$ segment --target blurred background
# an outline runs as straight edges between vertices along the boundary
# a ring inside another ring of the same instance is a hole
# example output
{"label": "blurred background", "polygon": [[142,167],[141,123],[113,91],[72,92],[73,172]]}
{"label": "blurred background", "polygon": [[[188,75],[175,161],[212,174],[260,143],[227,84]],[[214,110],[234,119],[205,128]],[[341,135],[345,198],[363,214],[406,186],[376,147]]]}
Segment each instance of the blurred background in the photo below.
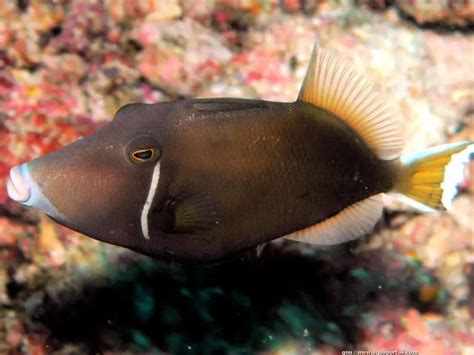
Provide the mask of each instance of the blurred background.
{"label": "blurred background", "polygon": [[474,354],[474,314],[473,179],[474,165],[471,161],[452,211],[422,215],[391,199],[373,234],[344,245],[322,248],[296,243],[277,241],[266,246],[260,256],[250,252],[220,265],[201,266],[164,263],[121,248],[100,243],[59,226],[41,214],[8,201],[5,186],[9,167],[55,150],[105,125],[120,106],[130,102],[157,102],[190,97],[240,97],[284,101],[295,101],[314,43],[336,50],[372,79],[405,121],[406,153],[444,143],[474,138],[474,5],[473,1],[428,0],[324,0],[90,0],[0,0],[0,353],[18,354],[155,353],[203,353],[340,354],[340,350],[411,350],[423,354]]}

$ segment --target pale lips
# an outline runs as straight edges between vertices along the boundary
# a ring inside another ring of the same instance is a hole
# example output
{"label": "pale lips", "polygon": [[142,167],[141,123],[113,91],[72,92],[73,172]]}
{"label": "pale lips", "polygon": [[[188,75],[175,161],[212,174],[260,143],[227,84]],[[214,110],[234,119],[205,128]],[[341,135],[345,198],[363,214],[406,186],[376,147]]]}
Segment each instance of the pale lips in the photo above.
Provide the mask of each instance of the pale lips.
{"label": "pale lips", "polygon": [[9,178],[7,184],[7,193],[11,199],[17,202],[27,202],[31,195],[30,189],[28,185],[22,175],[19,166],[14,166],[16,167],[11,168],[9,174]]}

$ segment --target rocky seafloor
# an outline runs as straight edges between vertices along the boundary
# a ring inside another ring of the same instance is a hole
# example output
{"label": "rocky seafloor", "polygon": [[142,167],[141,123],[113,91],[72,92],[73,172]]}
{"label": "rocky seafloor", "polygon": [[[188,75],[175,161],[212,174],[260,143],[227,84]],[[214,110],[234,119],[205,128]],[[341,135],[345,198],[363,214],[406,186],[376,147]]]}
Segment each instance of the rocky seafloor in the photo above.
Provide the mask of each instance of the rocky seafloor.
{"label": "rocky seafloor", "polygon": [[0,353],[16,354],[151,353],[294,353],[339,354],[341,350],[414,351],[423,354],[474,354],[474,255],[473,238],[474,166],[472,162],[452,210],[424,215],[390,198],[373,234],[344,245],[322,248],[280,240],[266,246],[259,257],[249,255],[223,264],[208,267],[165,263],[85,237],[55,224],[39,212],[25,209],[7,199],[5,187],[9,167],[55,150],[107,123],[119,107],[132,101],[155,102],[190,97],[233,96],[289,101],[296,99],[314,42],[335,50],[351,60],[375,82],[404,119],[408,153],[443,143],[474,138],[474,38],[472,34],[473,2],[429,1],[212,1],[188,0],[20,1],[0,0]]}

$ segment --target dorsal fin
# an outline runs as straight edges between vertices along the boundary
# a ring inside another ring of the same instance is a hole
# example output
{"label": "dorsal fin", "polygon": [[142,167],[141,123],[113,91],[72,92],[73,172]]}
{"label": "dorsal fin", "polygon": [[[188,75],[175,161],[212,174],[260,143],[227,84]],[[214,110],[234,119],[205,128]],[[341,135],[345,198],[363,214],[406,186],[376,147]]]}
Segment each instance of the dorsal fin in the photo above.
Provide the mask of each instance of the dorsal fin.
{"label": "dorsal fin", "polygon": [[306,76],[297,100],[307,102],[324,109],[332,113],[342,120],[356,132],[376,154],[380,159],[387,160],[394,159],[400,155],[404,142],[400,121],[393,116],[391,111],[380,96],[374,91],[373,86],[364,76],[355,70],[352,64],[342,60],[330,52],[315,46],[312,55]]}
{"label": "dorsal fin", "polygon": [[382,195],[378,194],[353,204],[347,207],[335,215],[317,224],[301,230],[291,233],[283,238],[317,245],[332,245],[346,242],[357,238],[372,231],[374,226],[381,216],[383,208]]}

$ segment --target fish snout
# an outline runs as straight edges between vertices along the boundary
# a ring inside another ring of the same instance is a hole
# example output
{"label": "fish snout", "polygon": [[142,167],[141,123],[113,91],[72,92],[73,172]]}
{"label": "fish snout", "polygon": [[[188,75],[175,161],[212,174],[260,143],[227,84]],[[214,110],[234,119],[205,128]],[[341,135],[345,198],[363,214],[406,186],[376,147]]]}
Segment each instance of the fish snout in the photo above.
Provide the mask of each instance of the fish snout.
{"label": "fish snout", "polygon": [[31,189],[22,173],[22,166],[16,166],[11,168],[9,174],[9,178],[7,182],[7,192],[9,197],[13,200],[20,203],[25,203],[30,199],[31,195]]}
{"label": "fish snout", "polygon": [[[38,165],[38,159],[31,162],[16,166],[10,169],[8,182],[7,183],[7,191],[10,198],[15,201],[29,207],[37,208],[52,217],[57,219],[66,221],[65,216],[60,213],[44,194],[40,186],[33,175],[36,175],[36,178],[41,178],[41,174],[37,172],[32,174],[32,167],[34,169],[35,164]],[[43,179],[39,180],[44,183]]]}

